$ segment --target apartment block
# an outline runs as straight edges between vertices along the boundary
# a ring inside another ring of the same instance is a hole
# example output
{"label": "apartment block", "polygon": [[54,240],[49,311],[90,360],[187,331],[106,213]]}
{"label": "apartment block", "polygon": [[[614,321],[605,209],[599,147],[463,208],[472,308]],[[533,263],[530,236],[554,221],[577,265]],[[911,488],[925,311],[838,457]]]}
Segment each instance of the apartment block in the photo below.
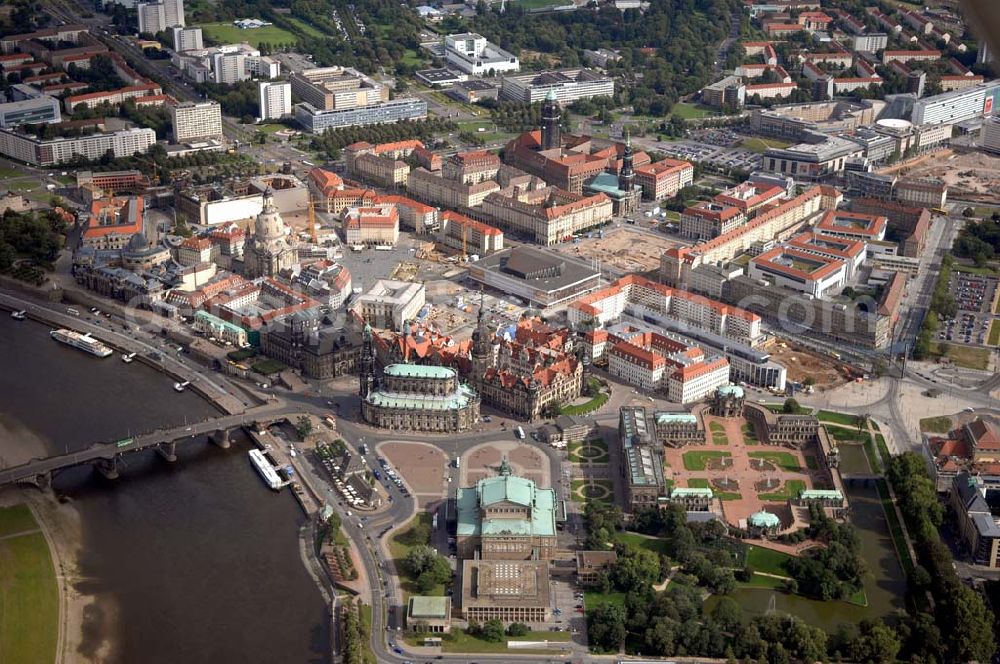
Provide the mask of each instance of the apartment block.
{"label": "apartment block", "polygon": [[291,95],[291,85],[287,82],[269,82],[263,81],[258,83],[259,104],[260,112],[259,120],[263,121],[271,119],[276,119],[290,115],[292,110]]}
{"label": "apartment block", "polygon": [[184,102],[171,107],[172,135],[175,143],[181,143],[209,138],[223,139],[223,131],[221,109],[220,105],[214,101],[205,101],[203,102]]}
{"label": "apartment block", "polygon": [[692,184],[694,171],[693,165],[686,161],[667,158],[660,161],[635,168],[635,183],[643,188],[643,198],[655,200],[662,200],[673,197],[681,189]]}
{"label": "apartment block", "polygon": [[349,209],[344,215],[343,226],[345,237],[345,243],[352,246],[394,246],[398,240],[399,226],[399,215],[395,206],[387,204],[369,207],[357,207]]}

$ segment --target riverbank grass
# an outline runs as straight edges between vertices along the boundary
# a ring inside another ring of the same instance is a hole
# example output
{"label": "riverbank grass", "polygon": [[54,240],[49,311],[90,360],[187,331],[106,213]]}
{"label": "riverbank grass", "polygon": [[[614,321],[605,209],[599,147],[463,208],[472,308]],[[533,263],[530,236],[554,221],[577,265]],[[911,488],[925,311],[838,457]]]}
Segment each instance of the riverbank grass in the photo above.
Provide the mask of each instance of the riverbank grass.
{"label": "riverbank grass", "polygon": [[5,662],[33,663],[52,662],[56,660],[56,646],[59,630],[59,594],[51,558],[46,540],[33,516],[25,505],[19,505],[11,508],[0,508],[0,531],[4,537],[0,542],[0,658]]}
{"label": "riverbank grass", "polygon": [[931,417],[920,419],[920,430],[924,432],[947,434],[951,429],[953,424],[951,418],[947,416]]}

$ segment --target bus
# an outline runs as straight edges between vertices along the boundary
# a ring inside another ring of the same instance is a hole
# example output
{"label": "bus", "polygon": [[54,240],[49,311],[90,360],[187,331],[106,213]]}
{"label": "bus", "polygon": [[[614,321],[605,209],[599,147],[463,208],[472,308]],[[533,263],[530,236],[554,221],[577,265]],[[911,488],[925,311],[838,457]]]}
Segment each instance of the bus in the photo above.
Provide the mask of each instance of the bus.
{"label": "bus", "polygon": [[394,247],[391,245],[376,245],[375,247],[376,251],[393,251]]}
{"label": "bus", "polygon": [[524,439],[525,437],[525,433],[522,427],[518,426],[515,430],[515,433],[518,439]]}

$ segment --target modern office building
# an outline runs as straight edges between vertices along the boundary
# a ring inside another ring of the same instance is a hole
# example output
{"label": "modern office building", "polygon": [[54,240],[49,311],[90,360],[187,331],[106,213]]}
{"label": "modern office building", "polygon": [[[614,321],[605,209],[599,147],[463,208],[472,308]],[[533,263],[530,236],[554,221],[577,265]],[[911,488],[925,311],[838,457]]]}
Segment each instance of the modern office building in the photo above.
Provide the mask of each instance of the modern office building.
{"label": "modern office building", "polygon": [[427,102],[417,98],[398,98],[368,106],[326,111],[320,110],[308,102],[295,105],[295,117],[298,123],[311,133],[321,133],[330,129],[361,125],[392,123],[408,120],[418,120],[427,118]]}
{"label": "modern office building", "polygon": [[863,148],[855,142],[840,137],[829,137],[821,143],[802,143],[784,148],[768,148],[762,159],[763,166],[769,171],[791,176],[799,180],[811,180],[842,173],[847,159],[862,156]]}
{"label": "modern office building", "polygon": [[0,128],[9,128],[24,124],[57,123],[61,121],[61,114],[59,100],[51,96],[40,94],[31,98],[4,103],[0,103]]}
{"label": "modern office building", "polygon": [[551,617],[552,607],[549,573],[549,562],[545,560],[506,561],[463,560],[461,615],[467,620],[481,623],[494,619],[507,623],[515,622],[526,623],[544,623]]}
{"label": "modern office building", "polygon": [[205,101],[203,102],[184,102],[171,107],[172,135],[175,143],[180,143],[211,138],[219,139],[223,138],[223,130],[221,108],[217,101]]}
{"label": "modern office building", "polygon": [[1000,100],[1000,79],[974,86],[919,99],[914,102],[910,119],[914,125],[935,124],[955,124],[971,119],[994,115],[998,109]]}
{"label": "modern office building", "polygon": [[504,77],[501,84],[500,95],[502,99],[525,104],[531,104],[545,100],[550,90],[554,92],[557,100],[563,105],[567,105],[579,99],[587,99],[595,97],[612,97],[614,93],[614,82],[612,78],[586,69],[566,69],[568,70],[549,71]]}
{"label": "modern office building", "polygon": [[0,154],[32,165],[45,166],[65,163],[71,161],[78,155],[89,160],[98,160],[110,151],[116,157],[125,157],[140,153],[144,154],[156,141],[155,131],[148,128],[132,128],[108,133],[99,133],[77,138],[38,139],[37,137],[9,130],[0,130]]}
{"label": "modern office building", "polygon": [[462,33],[446,36],[444,42],[444,52],[446,61],[467,74],[478,76],[494,76],[510,72],[516,72],[520,68],[518,58],[512,54],[491,43],[484,37],[475,33]]}
{"label": "modern office building", "polygon": [[290,115],[292,110],[291,95],[291,85],[287,82],[276,82],[262,81],[258,83],[259,103],[259,120],[263,121],[271,119],[276,119]]}

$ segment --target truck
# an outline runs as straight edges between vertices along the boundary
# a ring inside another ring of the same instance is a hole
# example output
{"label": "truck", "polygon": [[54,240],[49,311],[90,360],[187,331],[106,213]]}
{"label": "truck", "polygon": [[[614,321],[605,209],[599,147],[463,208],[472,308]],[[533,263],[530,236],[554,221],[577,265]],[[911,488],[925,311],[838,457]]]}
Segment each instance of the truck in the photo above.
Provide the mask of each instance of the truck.
{"label": "truck", "polygon": [[522,427],[521,426],[517,426],[515,430],[515,433],[518,439],[524,439],[525,437],[525,433]]}

